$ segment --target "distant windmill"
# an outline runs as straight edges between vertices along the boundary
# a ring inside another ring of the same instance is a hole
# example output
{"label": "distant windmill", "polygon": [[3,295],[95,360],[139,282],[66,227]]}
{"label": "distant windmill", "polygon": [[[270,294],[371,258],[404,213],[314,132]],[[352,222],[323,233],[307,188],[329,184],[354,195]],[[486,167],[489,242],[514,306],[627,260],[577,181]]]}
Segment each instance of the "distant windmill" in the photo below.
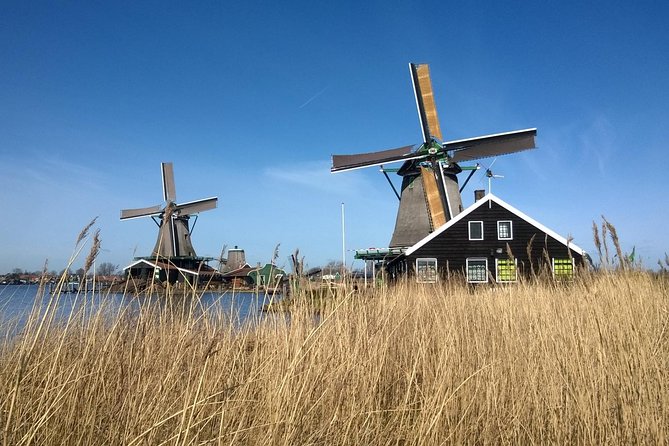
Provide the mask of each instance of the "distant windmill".
{"label": "distant windmill", "polygon": [[[409,64],[423,139],[422,143],[417,146],[412,145],[383,151],[349,155],[333,155],[331,173],[339,172],[380,165],[383,173],[390,182],[387,172],[395,172],[402,177],[401,192],[394,191],[400,200],[394,232],[389,247],[406,247],[412,245],[463,211],[457,176],[463,169],[457,163],[522,151],[535,148],[536,128],[452,141],[441,142],[442,134],[436,110],[428,64]],[[383,165],[400,161],[404,164],[398,169],[385,169]]]}
{"label": "distant windmill", "polygon": [[121,210],[120,220],[124,220],[143,217],[151,217],[159,228],[157,240],[151,256],[169,258],[192,258],[196,257],[195,251],[192,245],[191,238],[192,230],[189,226],[190,217],[201,212],[216,208],[217,202],[217,197],[203,199],[179,204],[176,201],[176,190],[172,163],[161,163],[164,205],[158,205],[145,208]]}
{"label": "distant windmill", "polygon": [[227,244],[224,244],[222,248],[219,256],[217,260],[218,262],[218,270],[219,272],[223,272],[226,264],[227,264],[227,258],[226,260],[225,255],[227,248]]}

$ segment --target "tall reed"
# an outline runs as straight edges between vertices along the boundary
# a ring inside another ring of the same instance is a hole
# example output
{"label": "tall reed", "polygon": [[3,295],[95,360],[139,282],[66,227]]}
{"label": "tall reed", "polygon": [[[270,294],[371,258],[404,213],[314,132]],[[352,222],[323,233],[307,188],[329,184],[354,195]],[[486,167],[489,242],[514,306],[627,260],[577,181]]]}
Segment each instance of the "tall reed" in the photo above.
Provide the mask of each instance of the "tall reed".
{"label": "tall reed", "polygon": [[273,313],[241,325],[218,307],[203,308],[198,295],[149,299],[136,306],[92,308],[85,295],[72,316],[62,319],[53,318],[54,296],[43,296],[43,304],[37,306],[23,332],[0,345],[0,424],[5,445],[36,444],[453,444],[511,443],[666,444],[669,421],[669,307],[668,278],[636,271],[587,275],[569,284],[538,280],[524,281],[508,286],[471,288],[457,281],[423,286],[406,282],[379,290],[339,288],[320,301],[317,314],[307,291],[294,296],[289,314]]}

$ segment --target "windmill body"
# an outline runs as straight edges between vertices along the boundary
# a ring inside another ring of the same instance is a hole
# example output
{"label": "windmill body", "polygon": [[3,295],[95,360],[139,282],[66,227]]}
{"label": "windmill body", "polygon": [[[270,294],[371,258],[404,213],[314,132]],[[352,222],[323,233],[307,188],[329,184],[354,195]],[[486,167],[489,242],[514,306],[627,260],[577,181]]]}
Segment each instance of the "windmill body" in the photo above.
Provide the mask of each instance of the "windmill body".
{"label": "windmill body", "polygon": [[213,197],[179,204],[176,200],[176,190],[172,163],[161,163],[164,206],[159,205],[145,208],[121,210],[121,220],[145,217],[151,217],[158,227],[158,236],[150,257],[158,261],[165,261],[178,267],[193,268],[201,260],[196,254],[191,241],[192,228],[190,224],[191,217],[208,210],[216,208],[217,202],[217,197]]}
{"label": "windmill body", "polygon": [[442,142],[441,126],[438,120],[428,65],[424,64],[409,64],[423,140],[420,144],[382,151],[351,155],[333,155],[333,164],[331,169],[333,173],[399,162],[403,163],[400,168],[395,170],[402,178],[399,206],[394,230],[389,247],[398,248],[411,246],[462,212],[462,203],[457,175],[463,171],[459,163],[521,151],[534,148],[535,128],[453,141]]}

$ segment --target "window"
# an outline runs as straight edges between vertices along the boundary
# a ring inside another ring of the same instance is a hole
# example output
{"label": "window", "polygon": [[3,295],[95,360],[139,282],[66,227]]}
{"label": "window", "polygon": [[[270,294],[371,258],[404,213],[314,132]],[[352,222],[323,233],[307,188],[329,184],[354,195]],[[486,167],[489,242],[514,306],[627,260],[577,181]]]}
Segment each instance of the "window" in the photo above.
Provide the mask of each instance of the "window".
{"label": "window", "polygon": [[487,259],[483,258],[469,258],[466,260],[467,268],[467,281],[471,283],[484,283],[488,281],[487,266]]}
{"label": "window", "polygon": [[512,226],[512,221],[497,221],[498,240],[509,240],[513,239]]}
{"label": "window", "polygon": [[438,278],[437,269],[437,258],[417,258],[416,261],[416,278],[418,283],[436,283]]}
{"label": "window", "polygon": [[562,259],[552,258],[553,274],[554,278],[559,279],[572,279],[574,275],[574,268],[573,259]]}
{"label": "window", "polygon": [[470,221],[469,224],[469,240],[483,240],[483,222],[481,221]]}
{"label": "window", "polygon": [[496,259],[496,267],[497,275],[496,273],[497,282],[515,282],[517,279],[517,267],[516,260],[504,259]]}

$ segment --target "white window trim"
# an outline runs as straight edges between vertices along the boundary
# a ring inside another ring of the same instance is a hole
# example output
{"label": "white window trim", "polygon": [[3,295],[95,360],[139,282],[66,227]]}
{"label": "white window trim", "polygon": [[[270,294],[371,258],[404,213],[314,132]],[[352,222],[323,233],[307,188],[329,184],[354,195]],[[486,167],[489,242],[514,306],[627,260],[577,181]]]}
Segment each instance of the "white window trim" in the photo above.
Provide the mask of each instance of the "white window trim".
{"label": "white window trim", "polygon": [[[438,267],[438,262],[436,258],[416,258],[415,265],[416,275],[416,279],[417,283],[434,283],[438,282],[439,278]],[[420,277],[418,265],[419,261],[432,261],[434,262],[435,274],[435,279],[434,281],[430,280],[421,280]]]}
{"label": "white window trim", "polygon": [[514,259],[515,267],[515,276],[516,276],[514,280],[500,280],[499,277],[499,260],[511,260],[509,259],[495,259],[496,275],[495,273],[496,282],[501,283],[513,283],[518,281],[518,272],[517,263],[518,265],[517,259]]}
{"label": "white window trim", "polygon": [[[466,261],[466,272],[467,282],[470,283],[487,283],[488,281],[488,258],[474,257],[472,258],[467,258]],[[486,272],[485,276],[485,280],[482,281],[478,280],[470,280],[469,273],[469,265],[470,261],[484,261],[485,263],[485,268]]]}
{"label": "white window trim", "polygon": [[[552,256],[551,260],[552,274],[553,278],[555,278],[555,262],[556,258]],[[572,280],[575,276],[576,272],[575,264],[575,261],[572,257],[571,261],[572,265],[572,272],[571,276]],[[559,258],[559,260],[568,260],[563,258]]]}
{"label": "white window trim", "polygon": [[[497,221],[497,232],[498,240],[513,240],[513,221],[511,220],[500,220],[502,221]],[[502,223],[509,223],[509,232],[510,236],[508,238],[504,238],[500,236],[500,224]]]}
{"label": "white window trim", "polygon": [[[483,221],[469,221],[468,224],[468,234],[469,240],[475,240],[477,241],[484,240],[484,226]],[[480,223],[481,229],[481,238],[472,238],[472,230],[471,232],[472,223]]]}

